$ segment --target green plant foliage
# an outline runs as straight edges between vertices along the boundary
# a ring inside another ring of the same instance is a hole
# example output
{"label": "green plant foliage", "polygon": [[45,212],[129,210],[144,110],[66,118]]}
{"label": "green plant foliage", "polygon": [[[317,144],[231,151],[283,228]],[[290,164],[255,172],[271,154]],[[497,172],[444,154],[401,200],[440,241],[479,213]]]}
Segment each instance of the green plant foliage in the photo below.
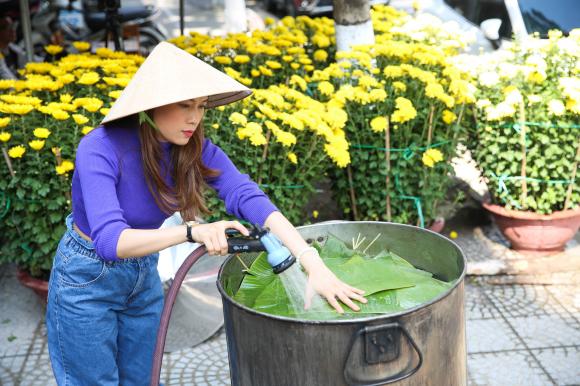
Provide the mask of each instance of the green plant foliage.
{"label": "green plant foliage", "polygon": [[580,192],[578,166],[580,159],[580,93],[580,79],[578,75],[578,64],[580,60],[580,29],[575,29],[566,38],[558,31],[551,31],[548,40],[530,36],[525,44],[516,42],[500,56],[494,56],[487,60],[478,60],[474,70],[477,74],[479,84],[476,114],[478,126],[474,134],[474,140],[467,143],[483,175],[487,181],[493,203],[504,206],[508,209],[530,211],[542,214],[578,207],[580,203]]}

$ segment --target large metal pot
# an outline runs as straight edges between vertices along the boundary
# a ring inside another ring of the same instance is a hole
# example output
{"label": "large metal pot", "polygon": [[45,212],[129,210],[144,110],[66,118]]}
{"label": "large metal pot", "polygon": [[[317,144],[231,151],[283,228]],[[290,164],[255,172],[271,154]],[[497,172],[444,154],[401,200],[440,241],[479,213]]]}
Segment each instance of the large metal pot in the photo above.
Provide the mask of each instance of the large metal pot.
{"label": "large metal pot", "polygon": [[[456,244],[436,233],[412,226],[381,222],[357,222],[335,221],[299,227],[300,234],[310,242],[314,240],[324,243],[329,233],[348,243],[359,234],[371,240],[381,232],[380,238],[369,249],[368,253],[377,253],[386,248],[407,259],[417,267],[432,272],[438,279],[455,282],[451,289],[429,302],[415,308],[394,314],[338,321],[309,321],[260,313],[233,301],[232,296],[239,287],[243,277],[243,266],[237,258],[230,256],[221,268],[218,277],[218,288],[222,296],[232,386],[267,386],[380,385],[393,383],[399,385],[466,385],[466,361],[464,303],[464,286],[465,260],[462,252]],[[240,258],[250,265],[257,254],[241,254]]]}

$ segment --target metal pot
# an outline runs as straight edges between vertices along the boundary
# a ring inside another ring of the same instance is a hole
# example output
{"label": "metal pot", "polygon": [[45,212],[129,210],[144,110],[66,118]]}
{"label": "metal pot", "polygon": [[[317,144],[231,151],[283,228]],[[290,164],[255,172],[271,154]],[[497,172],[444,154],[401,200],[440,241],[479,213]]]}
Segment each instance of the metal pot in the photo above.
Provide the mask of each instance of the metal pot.
{"label": "metal pot", "polygon": [[[381,232],[381,236],[367,251],[372,254],[387,248],[406,259],[418,268],[431,272],[439,279],[454,282],[452,288],[429,302],[399,313],[347,320],[325,321],[310,321],[259,313],[231,299],[243,279],[243,267],[238,258],[230,256],[221,268],[218,277],[218,288],[222,296],[232,385],[250,386],[379,385],[387,384],[408,385],[466,385],[466,355],[464,309],[464,285],[465,261],[463,253],[455,243],[434,232],[412,226],[382,222],[360,222],[334,221],[299,227],[299,232],[309,242],[315,240],[323,244],[329,234],[349,243],[360,234],[370,240]],[[239,258],[250,265],[258,254],[240,254]]]}

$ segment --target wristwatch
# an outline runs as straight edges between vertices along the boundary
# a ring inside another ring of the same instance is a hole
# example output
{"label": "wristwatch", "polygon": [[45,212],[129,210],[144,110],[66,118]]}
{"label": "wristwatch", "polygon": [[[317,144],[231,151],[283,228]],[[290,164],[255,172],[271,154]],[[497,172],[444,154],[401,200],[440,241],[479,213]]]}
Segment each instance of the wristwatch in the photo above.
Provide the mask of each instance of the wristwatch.
{"label": "wristwatch", "polygon": [[193,229],[191,228],[200,224],[200,222],[196,221],[186,221],[184,222],[187,228],[187,231],[186,236],[188,241],[193,243],[197,242],[192,238],[191,230]]}

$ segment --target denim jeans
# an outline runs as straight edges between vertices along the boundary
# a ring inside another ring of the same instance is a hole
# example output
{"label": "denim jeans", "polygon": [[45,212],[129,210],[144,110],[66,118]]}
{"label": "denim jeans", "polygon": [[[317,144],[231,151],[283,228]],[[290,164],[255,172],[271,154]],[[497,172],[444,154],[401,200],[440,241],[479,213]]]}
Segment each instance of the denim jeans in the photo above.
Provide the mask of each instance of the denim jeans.
{"label": "denim jeans", "polygon": [[122,259],[118,262],[107,262],[98,257],[91,242],[84,240],[72,227],[72,214],[66,218],[67,230],[60,241],[55,255],[49,283],[49,292],[46,318],[49,354],[53,371],[59,385],[149,385],[151,366],[157,331],[164,300],[162,286],[157,269],[158,253],[142,257]]}

